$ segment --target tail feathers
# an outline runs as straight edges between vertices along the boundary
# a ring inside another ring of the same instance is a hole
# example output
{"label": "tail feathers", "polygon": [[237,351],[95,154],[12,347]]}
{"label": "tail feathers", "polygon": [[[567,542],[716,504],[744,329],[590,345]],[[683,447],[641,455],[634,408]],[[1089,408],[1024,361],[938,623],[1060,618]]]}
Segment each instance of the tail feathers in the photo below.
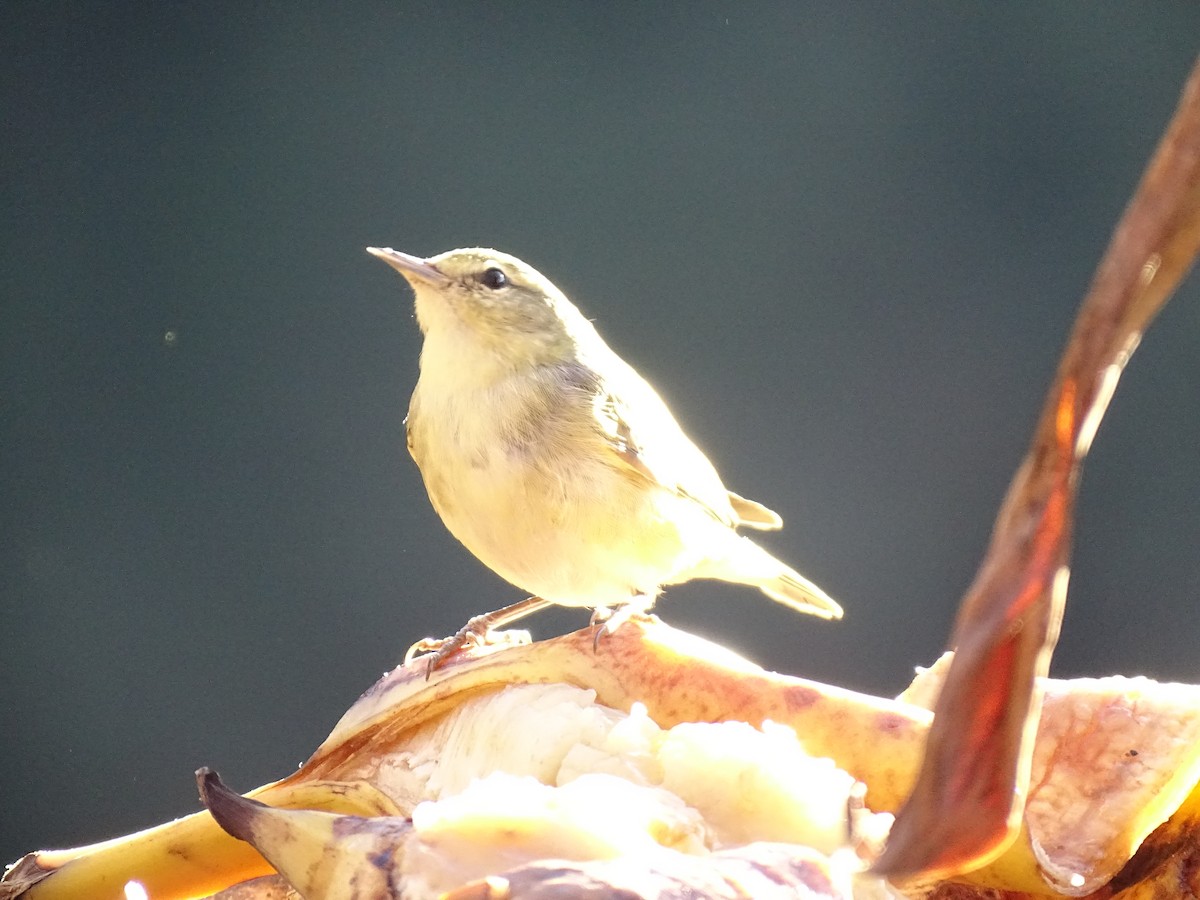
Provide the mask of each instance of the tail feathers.
{"label": "tail feathers", "polygon": [[842,607],[815,584],[774,557],[764,549],[747,538],[740,537],[727,548],[730,552],[722,559],[710,559],[694,576],[715,578],[757,587],[771,599],[794,610],[827,619],[840,619],[843,615]]}
{"label": "tail feathers", "polygon": [[792,570],[786,569],[774,579],[756,584],[762,591],[773,600],[800,612],[811,614],[826,619],[841,619],[843,615],[843,608],[815,584]]}

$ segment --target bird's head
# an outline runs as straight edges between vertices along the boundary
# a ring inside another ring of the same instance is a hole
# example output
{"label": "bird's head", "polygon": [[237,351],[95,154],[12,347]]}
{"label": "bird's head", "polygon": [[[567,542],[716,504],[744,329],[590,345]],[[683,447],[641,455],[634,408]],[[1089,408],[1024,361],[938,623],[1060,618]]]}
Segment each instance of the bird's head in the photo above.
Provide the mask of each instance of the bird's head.
{"label": "bird's head", "polygon": [[572,359],[577,343],[595,334],[590,324],[551,281],[520,259],[494,250],[476,248],[452,250],[424,260],[389,248],[366,249],[398,271],[414,289],[417,320],[428,341],[471,336],[475,345],[496,355],[507,366],[539,365]]}

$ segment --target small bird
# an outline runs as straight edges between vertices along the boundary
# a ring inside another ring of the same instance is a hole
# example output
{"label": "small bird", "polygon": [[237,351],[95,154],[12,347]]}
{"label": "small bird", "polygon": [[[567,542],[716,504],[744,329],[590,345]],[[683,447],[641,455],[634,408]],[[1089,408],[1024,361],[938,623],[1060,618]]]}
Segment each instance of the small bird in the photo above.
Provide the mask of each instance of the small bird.
{"label": "small bird", "polygon": [[706,455],[688,438],[656,390],[606,344],[592,324],[552,282],[523,261],[491,249],[457,249],[424,260],[386,247],[366,249],[398,271],[414,290],[416,318],[424,336],[419,376],[406,419],[408,449],[420,469],[431,503],[451,533],[490,569],[536,598],[473,621],[473,634],[552,603],[606,611],[615,606],[620,617],[649,610],[663,586],[706,577],[755,586],[780,604],[828,619],[842,617],[842,608],[815,585],[736,530],[739,526],[763,530],[780,529],[783,520],[770,509],[727,490]]}

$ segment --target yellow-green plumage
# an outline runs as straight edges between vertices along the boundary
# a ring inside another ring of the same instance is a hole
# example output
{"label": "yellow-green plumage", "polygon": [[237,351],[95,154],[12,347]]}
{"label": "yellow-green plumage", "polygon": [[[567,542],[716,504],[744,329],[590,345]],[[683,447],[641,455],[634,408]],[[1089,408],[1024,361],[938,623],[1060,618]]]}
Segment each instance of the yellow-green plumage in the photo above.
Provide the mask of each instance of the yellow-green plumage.
{"label": "yellow-green plumage", "polygon": [[818,588],[735,530],[739,526],[771,530],[783,524],[772,510],[727,491],[708,459],[687,437],[655,390],[609,348],[593,327],[550,281],[520,260],[488,249],[454,250],[424,261],[392,250],[370,249],[408,279],[415,292],[417,317],[424,335],[420,374],[407,417],[409,450],[421,471],[433,506],[456,538],[499,575],[543,599],[569,606],[606,607],[627,604],[648,609],[662,586],[702,577],[755,585],[778,602],[827,618],[841,617],[841,608]]}

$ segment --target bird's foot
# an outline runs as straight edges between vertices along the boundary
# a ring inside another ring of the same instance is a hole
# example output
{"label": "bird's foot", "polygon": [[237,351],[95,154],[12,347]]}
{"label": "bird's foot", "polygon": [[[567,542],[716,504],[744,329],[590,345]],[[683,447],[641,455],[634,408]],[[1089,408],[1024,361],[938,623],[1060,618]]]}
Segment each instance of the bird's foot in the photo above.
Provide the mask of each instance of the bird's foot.
{"label": "bird's foot", "polygon": [[443,638],[426,637],[412,644],[406,652],[404,661],[406,665],[418,657],[426,660],[426,680],[447,661],[462,651],[479,646],[493,647],[501,645],[517,645],[531,643],[531,634],[525,630],[495,630],[479,623],[486,616],[477,616],[470,619],[456,634]]}
{"label": "bird's foot", "polygon": [[612,608],[606,607],[597,607],[593,612],[590,622],[593,632],[593,650],[598,650],[601,639],[613,633],[630,619],[638,619],[649,620],[653,618],[647,611],[643,604],[636,602],[626,602]]}
{"label": "bird's foot", "polygon": [[412,644],[405,654],[404,665],[408,664],[418,657],[427,656],[426,679],[446,662],[461,651],[476,646],[513,645],[531,643],[529,631],[519,630],[500,631],[502,627],[548,606],[549,602],[537,597],[531,597],[499,610],[475,616],[453,635],[446,638],[425,638]]}

